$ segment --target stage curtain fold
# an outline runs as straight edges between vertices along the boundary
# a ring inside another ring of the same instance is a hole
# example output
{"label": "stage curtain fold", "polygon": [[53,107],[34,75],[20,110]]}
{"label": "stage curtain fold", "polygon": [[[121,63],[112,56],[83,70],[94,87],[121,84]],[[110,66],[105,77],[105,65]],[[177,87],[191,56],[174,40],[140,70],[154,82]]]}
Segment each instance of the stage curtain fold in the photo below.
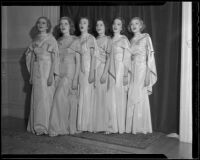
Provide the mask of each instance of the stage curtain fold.
{"label": "stage curtain fold", "polygon": [[[110,29],[113,18],[119,16],[125,19],[126,25],[126,29],[129,22],[132,17],[141,17],[146,25],[144,32],[149,33],[151,37],[155,52],[155,57],[156,65],[157,69],[158,79],[157,83],[153,87],[153,93],[150,97],[151,110],[153,130],[162,132],[167,133],[175,133],[179,134],[180,93],[180,78],[181,56],[181,35],[182,13],[182,2],[167,2],[163,5],[129,5],[120,5],[119,1],[119,5],[95,6],[61,6],[61,16],[67,16],[71,17],[74,21],[76,25],[76,30],[78,27],[78,22],[79,18],[85,16],[89,18],[91,22],[91,34],[95,27],[95,20],[100,17],[104,18],[109,23]],[[130,33],[126,32],[126,35],[129,39],[132,35]],[[77,36],[80,33],[76,32]]]}

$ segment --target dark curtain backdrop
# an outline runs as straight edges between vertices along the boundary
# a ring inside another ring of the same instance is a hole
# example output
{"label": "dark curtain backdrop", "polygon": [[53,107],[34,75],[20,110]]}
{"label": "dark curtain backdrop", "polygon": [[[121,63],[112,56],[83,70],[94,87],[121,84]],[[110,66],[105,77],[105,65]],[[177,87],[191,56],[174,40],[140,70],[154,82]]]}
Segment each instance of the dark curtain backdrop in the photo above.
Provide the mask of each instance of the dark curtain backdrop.
{"label": "dark curtain backdrop", "polygon": [[[95,26],[95,20],[100,17],[104,18],[111,26],[111,22],[114,17],[119,16],[124,17],[127,26],[132,17],[138,16],[142,18],[146,24],[146,28],[143,32],[149,33],[152,39],[153,44],[155,52],[155,58],[157,69],[158,79],[157,83],[153,86],[153,94],[149,96],[150,98],[150,102],[152,119],[153,131],[160,131],[166,133],[179,133],[179,115],[180,109],[179,105],[180,93],[180,72],[181,50],[181,27],[182,11],[181,2],[167,2],[163,5],[154,6],[135,5],[124,5],[92,6],[61,6],[61,16],[68,16],[72,18],[77,26],[79,18],[83,16],[87,16],[90,20],[94,30]],[[127,37],[130,38],[132,35],[126,32]]]}

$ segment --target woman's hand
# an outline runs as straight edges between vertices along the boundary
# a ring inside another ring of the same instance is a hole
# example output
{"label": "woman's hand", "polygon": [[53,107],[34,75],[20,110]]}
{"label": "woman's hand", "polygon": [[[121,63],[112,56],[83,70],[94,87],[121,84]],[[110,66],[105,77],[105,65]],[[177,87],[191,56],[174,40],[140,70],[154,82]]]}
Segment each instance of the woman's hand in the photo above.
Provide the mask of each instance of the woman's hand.
{"label": "woman's hand", "polygon": [[103,75],[101,77],[100,81],[102,84],[106,82],[106,74],[104,72]]}
{"label": "woman's hand", "polygon": [[77,90],[78,88],[78,86],[77,79],[74,79],[72,83],[72,88],[73,90]]}
{"label": "woman's hand", "polygon": [[33,84],[32,79],[32,75],[29,80],[29,83],[32,84]]}
{"label": "woman's hand", "polygon": [[135,57],[135,55],[133,53],[131,56],[131,60],[133,61]]}
{"label": "woman's hand", "polygon": [[123,78],[123,84],[124,86],[128,85],[128,75],[125,75]]}
{"label": "woman's hand", "polygon": [[53,82],[53,75],[51,75],[50,77],[49,75],[47,82],[47,86],[51,86]]}

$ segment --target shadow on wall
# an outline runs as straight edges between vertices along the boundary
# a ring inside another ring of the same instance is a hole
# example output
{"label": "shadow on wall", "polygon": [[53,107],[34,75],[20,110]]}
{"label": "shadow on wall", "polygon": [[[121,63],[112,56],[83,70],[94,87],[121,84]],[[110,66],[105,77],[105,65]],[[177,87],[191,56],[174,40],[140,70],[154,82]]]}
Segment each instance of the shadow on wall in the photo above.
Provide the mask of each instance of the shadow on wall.
{"label": "shadow on wall", "polygon": [[26,127],[28,123],[28,119],[30,110],[31,94],[31,91],[32,87],[29,82],[29,80],[30,76],[26,66],[26,59],[25,52],[24,52],[21,57],[19,62],[20,64],[21,72],[24,82],[23,89],[23,93],[24,91],[26,95],[25,97],[24,116]]}

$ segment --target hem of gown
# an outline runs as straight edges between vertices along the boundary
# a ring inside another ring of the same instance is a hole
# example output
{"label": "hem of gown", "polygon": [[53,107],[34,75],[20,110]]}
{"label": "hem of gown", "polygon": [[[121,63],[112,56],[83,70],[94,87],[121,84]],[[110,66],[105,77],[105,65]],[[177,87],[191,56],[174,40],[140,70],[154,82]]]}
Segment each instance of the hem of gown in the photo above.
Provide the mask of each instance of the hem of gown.
{"label": "hem of gown", "polygon": [[126,130],[126,133],[131,134],[142,134],[140,133],[144,134],[153,133],[152,131],[133,131],[127,132]]}
{"label": "hem of gown", "polygon": [[36,135],[45,135],[43,134],[47,135],[49,133],[45,130],[36,131],[28,129],[27,130],[27,131]]}
{"label": "hem of gown", "polygon": [[49,136],[52,137],[59,136],[70,135],[78,133],[79,132],[75,131],[73,132],[53,132],[49,133]]}

